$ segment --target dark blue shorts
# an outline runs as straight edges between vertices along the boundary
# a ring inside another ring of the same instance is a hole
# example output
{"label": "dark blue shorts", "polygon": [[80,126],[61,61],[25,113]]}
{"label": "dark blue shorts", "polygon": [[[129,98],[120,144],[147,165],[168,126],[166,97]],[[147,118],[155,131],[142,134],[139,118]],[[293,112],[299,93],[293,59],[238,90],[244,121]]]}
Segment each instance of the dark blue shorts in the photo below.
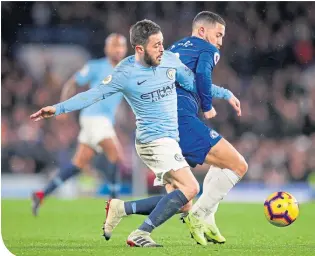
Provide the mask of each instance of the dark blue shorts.
{"label": "dark blue shorts", "polygon": [[178,116],[179,124],[179,135],[180,139],[179,143],[182,150],[183,155],[188,163],[192,167],[196,167],[197,164],[203,164],[207,154],[213,146],[215,146],[222,137],[222,136],[215,131],[215,130],[210,128],[205,124],[198,117],[190,116]]}

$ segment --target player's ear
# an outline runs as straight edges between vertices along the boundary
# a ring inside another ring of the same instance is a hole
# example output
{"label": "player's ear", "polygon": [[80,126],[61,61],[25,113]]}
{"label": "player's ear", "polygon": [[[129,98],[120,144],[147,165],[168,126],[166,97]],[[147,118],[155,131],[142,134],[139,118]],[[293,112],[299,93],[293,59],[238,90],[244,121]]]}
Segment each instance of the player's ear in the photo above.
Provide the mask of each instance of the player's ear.
{"label": "player's ear", "polygon": [[198,28],[198,33],[203,39],[205,35],[205,27],[201,26]]}
{"label": "player's ear", "polygon": [[135,46],[135,50],[139,53],[144,53],[144,47],[140,45],[136,45],[138,46]]}

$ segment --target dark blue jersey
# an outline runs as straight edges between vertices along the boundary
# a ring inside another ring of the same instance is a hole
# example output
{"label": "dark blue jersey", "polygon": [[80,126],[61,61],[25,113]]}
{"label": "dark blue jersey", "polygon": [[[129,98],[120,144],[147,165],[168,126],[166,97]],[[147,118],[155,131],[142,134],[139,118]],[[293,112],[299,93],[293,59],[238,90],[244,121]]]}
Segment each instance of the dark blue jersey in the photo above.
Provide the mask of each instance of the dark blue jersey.
{"label": "dark blue jersey", "polygon": [[197,94],[187,91],[181,87],[177,87],[178,101],[178,112],[179,116],[194,116],[198,115],[199,109],[200,107],[203,112],[209,111],[212,107],[212,101],[211,92],[212,80],[211,78],[212,70],[219,60],[220,56],[218,49],[213,45],[200,38],[192,36],[193,37],[187,37],[173,44],[169,49],[171,51],[177,54],[181,61],[195,73],[197,90]]}

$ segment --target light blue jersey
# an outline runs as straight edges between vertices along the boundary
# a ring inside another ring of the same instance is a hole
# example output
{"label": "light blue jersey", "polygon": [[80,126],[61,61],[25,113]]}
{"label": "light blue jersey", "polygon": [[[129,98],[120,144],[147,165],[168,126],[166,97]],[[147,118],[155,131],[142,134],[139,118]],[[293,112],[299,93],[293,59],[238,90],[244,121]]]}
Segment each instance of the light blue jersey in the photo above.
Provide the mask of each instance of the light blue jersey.
{"label": "light blue jersey", "polygon": [[[99,85],[104,78],[105,77],[113,73],[114,68],[107,58],[97,59],[88,61],[86,65],[79,71],[75,75],[75,79],[76,83],[80,86],[85,86],[83,85],[89,84],[90,88],[93,88]],[[81,111],[80,116],[106,116],[113,124],[115,115],[117,108],[121,101],[123,96],[122,93],[118,93],[108,98],[106,102],[101,101],[86,108]]]}
{"label": "light blue jersey", "polygon": [[[160,65],[156,67],[144,67],[135,61],[135,56],[131,56],[126,58],[117,65],[113,73],[104,79],[100,85],[89,90],[78,94],[64,102],[54,105],[56,108],[56,115],[82,109],[103,100],[116,93],[122,92],[133,111],[136,116],[136,123],[137,127],[136,134],[136,139],[141,143],[147,143],[160,138],[172,138],[178,141],[177,98],[175,80],[186,90],[191,91],[196,91],[194,76],[193,72],[189,69],[178,59],[176,55],[168,51],[165,51]],[[213,86],[212,94],[219,98],[229,98],[229,91],[217,86]],[[108,104],[106,99],[103,104]]]}
{"label": "light blue jersey", "polygon": [[[178,59],[176,55],[168,51],[165,51],[160,65],[156,67],[144,67],[135,61],[135,56],[131,56],[126,58],[115,68],[113,73],[103,80],[101,84],[85,92],[78,94],[64,102],[55,105],[56,109],[56,115],[81,109],[89,106],[116,93],[122,92],[127,101],[131,107],[136,117],[136,139],[141,143],[147,143],[160,138],[172,138],[178,141],[177,100],[175,81],[176,80],[187,90],[194,90],[194,74]],[[106,105],[110,104],[107,100],[101,103]]]}

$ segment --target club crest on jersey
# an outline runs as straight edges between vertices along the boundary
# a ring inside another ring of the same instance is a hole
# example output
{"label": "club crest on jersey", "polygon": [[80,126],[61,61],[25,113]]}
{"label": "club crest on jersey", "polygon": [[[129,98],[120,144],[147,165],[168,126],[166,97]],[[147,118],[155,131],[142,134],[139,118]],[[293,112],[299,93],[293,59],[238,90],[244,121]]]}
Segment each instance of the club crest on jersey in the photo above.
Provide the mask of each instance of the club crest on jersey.
{"label": "club crest on jersey", "polygon": [[168,69],[167,69],[166,73],[167,77],[171,80],[174,80],[175,78],[175,71],[176,73],[175,69],[171,68],[170,68]]}
{"label": "club crest on jersey", "polygon": [[214,139],[218,137],[219,135],[215,130],[211,130],[210,133],[211,138]]}
{"label": "club crest on jersey", "polygon": [[112,79],[112,75],[110,75],[106,77],[102,82],[102,83],[106,85],[106,84],[110,83]]}
{"label": "club crest on jersey", "polygon": [[214,55],[214,60],[215,66],[217,64],[220,58],[220,56],[218,52],[215,52]]}

